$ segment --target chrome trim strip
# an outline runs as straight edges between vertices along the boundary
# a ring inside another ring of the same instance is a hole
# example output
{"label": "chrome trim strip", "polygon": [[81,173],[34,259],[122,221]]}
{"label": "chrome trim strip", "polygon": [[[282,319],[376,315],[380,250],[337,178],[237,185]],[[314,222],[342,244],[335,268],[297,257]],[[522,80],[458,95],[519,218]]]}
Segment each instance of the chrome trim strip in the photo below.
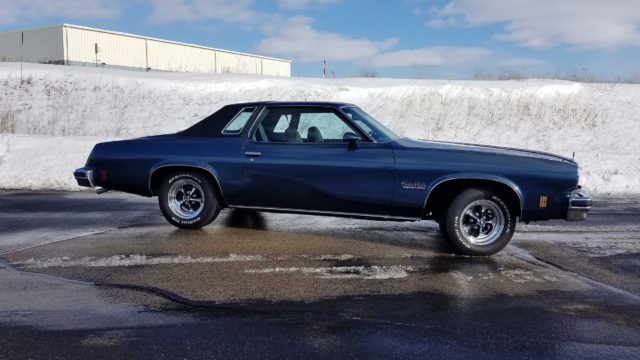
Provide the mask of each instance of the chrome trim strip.
{"label": "chrome trim strip", "polygon": [[259,111],[256,116],[254,111],[254,114],[255,118],[249,121],[251,121],[252,122],[248,132],[247,132],[245,137],[251,142],[255,142],[251,140],[251,137],[265,113],[266,109],[267,109],[265,105],[264,104],[260,106],[260,111]]}
{"label": "chrome trim strip", "polygon": [[418,221],[423,218],[417,217],[400,217],[383,215],[371,214],[357,213],[339,212],[316,210],[307,210],[286,208],[268,207],[259,207],[249,206],[231,205],[230,203],[229,208],[242,209],[246,209],[268,211],[284,212],[293,213],[300,213],[313,215],[342,216],[350,216],[363,217],[383,219],[391,220],[414,221]]}
{"label": "chrome trim strip", "polygon": [[470,177],[465,176],[461,177],[447,178],[439,181],[434,185],[430,189],[424,202],[422,211],[424,212],[426,209],[426,205],[428,201],[433,190],[443,183],[454,180],[483,180],[496,182],[510,187],[517,195],[519,199],[520,211],[520,221],[524,221],[523,220],[524,199],[520,190],[516,185],[511,183],[499,180],[489,177]]}
{"label": "chrome trim strip", "polygon": [[95,185],[93,175],[93,170],[88,170],[87,173],[87,179],[88,179],[90,184],[92,188],[96,186]]}
{"label": "chrome trim strip", "polygon": [[191,168],[195,168],[207,171],[208,173],[212,175],[216,182],[220,191],[222,198],[221,200],[226,203],[226,200],[219,180],[215,174],[208,168],[204,166],[191,164],[182,164],[178,163],[176,164],[167,164],[152,168],[150,171],[148,181],[148,188],[149,192],[153,197],[153,191],[151,187],[151,181],[153,177],[153,173],[159,169],[167,167],[178,167]]}

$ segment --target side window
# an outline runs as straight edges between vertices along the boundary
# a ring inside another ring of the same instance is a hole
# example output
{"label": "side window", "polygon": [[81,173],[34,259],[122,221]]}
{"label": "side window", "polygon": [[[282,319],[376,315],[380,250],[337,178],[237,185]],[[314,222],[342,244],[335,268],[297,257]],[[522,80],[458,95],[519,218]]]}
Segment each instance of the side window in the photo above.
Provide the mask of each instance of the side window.
{"label": "side window", "polygon": [[353,115],[351,113],[347,113],[348,116],[363,130],[367,133],[369,134],[373,132],[373,128],[372,130],[365,122],[360,119],[353,119]]}
{"label": "side window", "polygon": [[285,114],[281,115],[277,122],[273,132],[279,133],[283,133],[289,128],[291,121],[291,115],[288,115]]}
{"label": "side window", "polygon": [[251,135],[251,139],[258,142],[291,143],[343,143],[344,135],[348,133],[356,133],[333,109],[306,107],[273,107],[264,112],[257,124]]}
{"label": "side window", "polygon": [[254,112],[256,108],[254,107],[250,107],[248,108],[244,108],[227,124],[222,133],[226,135],[236,135],[240,133]]}
{"label": "side window", "polygon": [[355,132],[339,117],[333,112],[307,112],[300,114],[300,119],[298,127],[298,131],[306,142],[318,143],[319,142],[343,142],[343,138],[346,133]]}

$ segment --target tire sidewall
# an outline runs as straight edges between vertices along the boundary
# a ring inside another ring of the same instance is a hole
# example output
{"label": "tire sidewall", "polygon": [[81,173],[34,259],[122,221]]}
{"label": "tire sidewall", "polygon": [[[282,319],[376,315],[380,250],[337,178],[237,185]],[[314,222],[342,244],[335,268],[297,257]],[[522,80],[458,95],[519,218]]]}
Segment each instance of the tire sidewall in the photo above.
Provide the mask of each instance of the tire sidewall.
{"label": "tire sidewall", "polygon": [[[459,194],[452,202],[447,212],[447,220],[446,229],[449,240],[456,249],[463,254],[468,255],[483,256],[492,255],[503,249],[510,241],[513,235],[515,228],[515,218],[503,198],[494,192],[489,190],[475,189],[468,189]],[[462,234],[463,230],[460,225],[460,217],[463,216],[462,212],[468,204],[477,200],[489,200],[498,206],[503,213],[505,220],[503,231],[498,238],[492,244],[483,245],[474,244],[468,241]]]}
{"label": "tire sidewall", "polygon": [[[192,172],[180,172],[168,176],[162,183],[159,194],[159,205],[163,214],[168,221],[175,226],[182,228],[188,228],[195,229],[203,227],[212,221],[217,214],[219,206],[214,189],[210,181],[200,174]],[[177,181],[187,179],[197,182],[201,187],[203,191],[204,202],[203,209],[197,217],[190,219],[183,218],[173,212],[168,203],[168,193],[171,186]]]}

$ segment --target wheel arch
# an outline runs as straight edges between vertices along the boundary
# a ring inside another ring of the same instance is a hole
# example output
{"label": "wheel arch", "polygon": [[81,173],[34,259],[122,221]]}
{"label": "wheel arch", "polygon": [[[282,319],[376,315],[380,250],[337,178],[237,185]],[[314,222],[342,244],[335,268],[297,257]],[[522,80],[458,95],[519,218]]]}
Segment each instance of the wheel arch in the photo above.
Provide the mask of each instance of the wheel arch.
{"label": "wheel arch", "polygon": [[495,190],[504,195],[510,207],[516,211],[516,216],[520,217],[520,221],[523,221],[524,201],[523,195],[519,187],[514,183],[508,179],[500,177],[473,174],[467,175],[459,175],[442,177],[431,183],[424,202],[423,211],[423,216],[428,217],[430,213],[435,218],[439,209],[438,205],[444,202],[449,203],[453,198],[457,194],[464,189],[476,187],[487,187]]}
{"label": "wheel arch", "polygon": [[153,167],[149,174],[148,188],[151,196],[156,196],[162,179],[172,173],[182,170],[195,171],[201,173],[211,181],[218,197],[220,200],[221,205],[227,206],[228,205],[225,199],[217,174],[214,169],[204,165],[184,163],[173,163],[169,164],[164,164]]}

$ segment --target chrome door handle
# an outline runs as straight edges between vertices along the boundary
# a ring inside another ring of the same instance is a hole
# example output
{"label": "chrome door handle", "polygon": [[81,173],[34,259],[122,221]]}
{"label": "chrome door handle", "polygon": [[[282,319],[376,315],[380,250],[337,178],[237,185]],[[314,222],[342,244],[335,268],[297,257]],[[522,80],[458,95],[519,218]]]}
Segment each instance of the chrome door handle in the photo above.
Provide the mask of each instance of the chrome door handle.
{"label": "chrome door handle", "polygon": [[259,152],[252,152],[248,151],[244,153],[245,156],[250,157],[258,157],[262,154]]}

